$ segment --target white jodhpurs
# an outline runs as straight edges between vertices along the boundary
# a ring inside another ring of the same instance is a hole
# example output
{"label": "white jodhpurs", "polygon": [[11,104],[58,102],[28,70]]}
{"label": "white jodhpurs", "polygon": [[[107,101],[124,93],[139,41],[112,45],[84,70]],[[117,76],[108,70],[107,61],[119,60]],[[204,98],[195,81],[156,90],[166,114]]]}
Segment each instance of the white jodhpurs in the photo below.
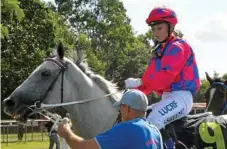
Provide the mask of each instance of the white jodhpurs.
{"label": "white jodhpurs", "polygon": [[189,113],[192,109],[193,103],[193,97],[191,93],[192,92],[182,90],[181,91],[165,92],[163,93],[161,101],[155,104],[148,107],[148,109],[152,109],[152,112],[148,115],[147,120],[152,124],[156,126],[159,130],[163,128],[165,128],[165,126],[176,120],[181,118],[189,114]]}

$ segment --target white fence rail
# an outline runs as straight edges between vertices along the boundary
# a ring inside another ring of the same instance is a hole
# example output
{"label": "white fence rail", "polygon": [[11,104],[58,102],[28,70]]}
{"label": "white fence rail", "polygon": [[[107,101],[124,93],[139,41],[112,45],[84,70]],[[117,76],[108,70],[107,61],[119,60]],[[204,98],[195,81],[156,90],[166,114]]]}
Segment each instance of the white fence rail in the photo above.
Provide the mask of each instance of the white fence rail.
{"label": "white fence rail", "polygon": [[[30,141],[45,141],[49,140],[46,129],[44,126],[44,124],[49,120],[29,120],[24,126],[19,124],[14,120],[1,120],[1,143],[5,143],[21,141],[27,142]],[[189,113],[192,114],[201,113],[205,112],[205,103],[194,103],[193,108],[193,110]]]}
{"label": "white fence rail", "polygon": [[46,129],[44,126],[44,124],[49,120],[28,120],[28,122],[24,125],[19,124],[14,120],[1,120],[1,143],[17,142],[17,141],[21,142],[22,141],[26,142],[31,141],[44,141],[49,140]]}

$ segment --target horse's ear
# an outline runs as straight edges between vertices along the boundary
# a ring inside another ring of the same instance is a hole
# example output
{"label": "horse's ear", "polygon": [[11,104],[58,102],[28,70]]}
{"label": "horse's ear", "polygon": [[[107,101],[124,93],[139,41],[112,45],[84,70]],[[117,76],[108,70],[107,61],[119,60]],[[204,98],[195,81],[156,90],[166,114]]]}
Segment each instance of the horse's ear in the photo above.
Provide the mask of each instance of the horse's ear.
{"label": "horse's ear", "polygon": [[62,60],[64,56],[64,48],[62,42],[59,42],[57,49],[57,52],[60,59]]}
{"label": "horse's ear", "polygon": [[206,78],[209,82],[211,84],[215,81],[209,76],[210,75],[206,72],[205,71],[206,77]]}

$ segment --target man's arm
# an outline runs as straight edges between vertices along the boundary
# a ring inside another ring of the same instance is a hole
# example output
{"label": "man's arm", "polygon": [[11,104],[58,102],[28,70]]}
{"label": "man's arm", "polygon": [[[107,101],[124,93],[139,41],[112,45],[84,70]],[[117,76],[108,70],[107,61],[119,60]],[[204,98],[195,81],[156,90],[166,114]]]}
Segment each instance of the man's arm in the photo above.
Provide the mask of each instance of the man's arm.
{"label": "man's arm", "polygon": [[65,138],[68,144],[71,148],[72,149],[99,149],[99,147],[94,139],[86,140],[85,140],[82,138],[76,135],[70,130],[71,131],[68,131],[66,136]]}
{"label": "man's arm", "polygon": [[60,124],[58,128],[58,132],[59,136],[65,138],[66,142],[67,142],[71,149],[99,149],[99,147],[94,139],[88,140],[86,140],[74,134],[70,127],[71,126],[67,123],[68,124]]}
{"label": "man's arm", "polygon": [[113,149],[126,148],[128,145],[128,140],[129,136],[128,133],[121,133],[125,131],[127,132],[128,127],[129,126],[124,123],[120,123],[116,125],[115,125],[110,129],[98,135],[93,139],[89,140],[86,140],[74,134],[72,130],[71,131],[70,126],[67,122],[67,124],[60,124],[58,128],[58,132],[59,136],[65,138],[68,144],[71,148],[72,149]]}

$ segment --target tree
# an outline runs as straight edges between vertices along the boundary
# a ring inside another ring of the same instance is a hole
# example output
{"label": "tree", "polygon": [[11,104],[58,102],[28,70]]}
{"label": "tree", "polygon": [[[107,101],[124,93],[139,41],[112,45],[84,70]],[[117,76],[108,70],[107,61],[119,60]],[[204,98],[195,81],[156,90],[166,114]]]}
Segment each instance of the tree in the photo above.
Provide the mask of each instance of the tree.
{"label": "tree", "polygon": [[149,59],[149,51],[148,46],[144,43],[140,37],[135,37],[135,36],[130,25],[130,19],[127,17],[125,7],[124,9],[123,3],[118,0],[110,0],[112,1],[100,0],[91,1],[73,0],[66,1],[60,0],[55,0],[57,7],[57,11],[65,18],[66,22],[69,22],[72,30],[77,38],[82,34],[86,35],[86,40],[89,41],[89,46],[86,50],[87,57],[89,64],[95,72],[102,75],[106,78],[110,80],[114,79],[121,87],[123,84],[123,80],[127,78],[127,77],[140,76],[142,71],[148,63]]}
{"label": "tree", "polygon": [[196,100],[195,98],[196,102],[205,102],[205,94],[208,89],[210,85],[208,81],[206,79],[202,79],[200,85],[200,89],[198,93],[196,95]]}
{"label": "tree", "polygon": [[[1,98],[2,100],[11,94],[12,91],[23,82],[38,65],[42,62],[45,57],[49,56],[50,52],[51,52],[53,47],[61,40],[64,44],[68,50],[67,53],[74,47],[74,36],[69,30],[68,26],[65,25],[61,18],[58,14],[54,12],[43,3],[38,0],[34,0],[20,1],[20,3],[16,3],[15,0],[11,1],[6,1],[4,0],[2,6],[3,10],[2,15],[2,25],[7,27],[8,35],[5,35],[1,42],[1,54],[2,58],[1,63],[1,70],[2,74],[1,78],[2,82]],[[14,13],[18,11],[23,13],[20,14]]]}
{"label": "tree", "polygon": [[215,71],[214,72],[213,74],[214,78],[218,78],[219,77],[219,73]]}
{"label": "tree", "polygon": [[184,34],[179,30],[176,30],[173,32],[175,35],[176,36],[179,38],[183,38]]}
{"label": "tree", "polygon": [[222,77],[223,80],[227,80],[227,73],[225,73]]}
{"label": "tree", "polygon": [[20,7],[19,9],[19,4],[18,0],[2,0],[1,3],[1,14],[2,18],[5,18],[1,20],[1,38],[4,39],[6,37],[8,37],[8,25],[7,27],[8,22],[11,22],[11,24],[13,20],[20,22],[24,17],[24,13],[22,9]]}

